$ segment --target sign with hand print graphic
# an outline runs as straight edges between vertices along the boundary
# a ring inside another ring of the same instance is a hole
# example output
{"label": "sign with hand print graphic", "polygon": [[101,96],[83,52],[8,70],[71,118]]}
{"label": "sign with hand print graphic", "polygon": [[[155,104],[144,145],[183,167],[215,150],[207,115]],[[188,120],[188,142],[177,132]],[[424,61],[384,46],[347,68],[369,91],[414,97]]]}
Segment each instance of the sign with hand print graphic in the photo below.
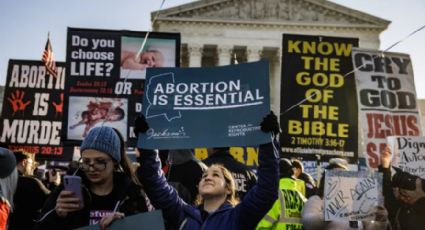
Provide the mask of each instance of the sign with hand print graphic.
{"label": "sign with hand print graphic", "polygon": [[63,110],[64,98],[65,74],[65,67],[64,63],[56,62],[58,74],[56,78],[50,75],[46,70],[44,64],[40,61],[14,60],[10,60],[5,87],[4,99],[0,123],[0,144],[5,147],[13,151],[22,151],[30,153],[37,154],[38,159],[72,160],[72,147],[65,149],[61,141],[61,134]]}

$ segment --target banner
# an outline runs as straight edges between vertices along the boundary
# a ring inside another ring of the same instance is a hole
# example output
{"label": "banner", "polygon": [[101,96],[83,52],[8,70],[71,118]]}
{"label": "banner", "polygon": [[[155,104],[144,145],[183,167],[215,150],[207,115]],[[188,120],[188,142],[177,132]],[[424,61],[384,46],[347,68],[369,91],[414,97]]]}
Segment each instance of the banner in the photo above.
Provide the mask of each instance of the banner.
{"label": "banner", "polygon": [[211,68],[156,68],[148,69],[142,112],[146,118],[150,128],[145,134],[139,135],[138,147],[150,149],[175,149],[205,147],[254,146],[271,141],[270,135],[260,131],[260,122],[270,111],[268,60],[258,62]]}
{"label": "banner", "polygon": [[[229,149],[229,153],[239,162],[245,165],[250,169],[251,169],[255,171],[259,165],[258,159],[259,149],[258,147],[230,147]],[[194,150],[194,154],[196,158],[202,161],[208,158],[208,149],[206,148],[195,148]]]}
{"label": "banner", "polygon": [[283,34],[282,57],[281,102],[280,122],[283,133],[280,140],[283,154],[307,157],[313,157],[318,154],[325,161],[332,157],[343,157],[353,161],[357,160],[358,139],[357,122],[357,108],[354,79],[349,73],[353,70],[350,56],[352,47],[357,46],[359,40],[350,38],[344,38],[317,36],[293,35]]}
{"label": "banner", "polygon": [[386,145],[386,136],[417,136],[421,135],[421,126],[416,97],[413,74],[413,70],[409,56],[405,54],[385,52],[373,50],[353,49],[352,54],[352,59],[356,70],[355,75],[359,107],[359,118],[361,126],[361,134],[362,142],[361,151],[365,156],[367,165],[372,168],[377,168],[380,162],[380,154]]}
{"label": "banner", "polygon": [[356,221],[359,220],[374,220],[375,218],[376,207],[382,204],[383,200],[382,193],[382,178],[378,172],[365,171],[353,172],[355,171],[327,170],[325,173],[326,181],[325,179],[324,196],[324,209],[325,221],[334,220]]}
{"label": "banner", "polygon": [[135,116],[143,110],[140,100],[143,95],[144,80],[147,68],[158,67],[179,67],[180,51],[180,35],[173,33],[150,33],[142,53],[137,53],[142,46],[146,32],[117,31],[68,28],[67,49],[67,82],[65,92],[64,122],[63,126],[65,139],[71,141],[78,142],[82,140],[93,127],[105,125],[117,128],[122,134],[128,146],[135,146],[137,141],[133,131]]}
{"label": "banner", "polygon": [[421,136],[414,137],[408,136],[391,136],[387,137],[387,141],[390,147],[392,155],[392,161],[391,165],[399,168],[403,171],[420,177],[425,179],[425,137]]}
{"label": "banner", "polygon": [[13,151],[19,150],[30,153],[36,154],[37,159],[72,160],[72,148],[64,148],[61,141],[61,134],[63,115],[65,76],[65,67],[64,63],[57,62],[57,74],[56,78],[47,73],[44,64],[40,61],[18,60],[9,60],[2,112],[0,120],[0,141],[1,145]]}
{"label": "banner", "polygon": [[[161,210],[156,210],[156,211],[140,213],[122,218],[123,219],[116,220],[109,226],[106,228],[109,230],[164,230],[165,228]],[[101,225],[95,224],[96,225],[91,225],[75,229],[76,230],[99,230]]]}

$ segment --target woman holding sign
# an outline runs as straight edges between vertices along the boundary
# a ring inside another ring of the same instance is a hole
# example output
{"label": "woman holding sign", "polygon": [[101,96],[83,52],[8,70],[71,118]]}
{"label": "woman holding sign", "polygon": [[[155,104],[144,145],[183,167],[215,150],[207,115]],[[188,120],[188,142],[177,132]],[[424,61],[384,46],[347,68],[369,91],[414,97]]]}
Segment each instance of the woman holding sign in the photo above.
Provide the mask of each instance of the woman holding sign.
{"label": "woman holding sign", "polygon": [[[178,195],[176,191],[169,185],[160,169],[160,164],[156,151],[141,149],[139,175],[144,185],[149,198],[156,208],[162,209],[165,219],[176,229],[254,229],[258,223],[272,206],[277,197],[279,176],[277,159],[278,155],[278,148],[271,143],[260,145],[259,155],[258,182],[246,195],[240,204],[235,198],[235,183],[229,171],[220,165],[211,165],[203,175],[198,187],[199,195],[198,206],[194,207],[185,203]],[[274,132],[275,136],[279,131],[279,125],[277,122],[277,118],[273,113],[265,117],[261,125],[262,132]],[[149,129],[148,125],[143,117],[136,121],[136,131],[145,132]]]}

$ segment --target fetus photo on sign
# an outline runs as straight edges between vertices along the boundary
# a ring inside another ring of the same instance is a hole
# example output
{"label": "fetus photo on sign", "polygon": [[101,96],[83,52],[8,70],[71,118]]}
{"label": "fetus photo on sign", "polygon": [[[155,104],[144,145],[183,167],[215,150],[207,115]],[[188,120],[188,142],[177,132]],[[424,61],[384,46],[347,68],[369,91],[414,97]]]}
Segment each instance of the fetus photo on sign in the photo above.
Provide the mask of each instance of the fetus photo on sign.
{"label": "fetus photo on sign", "polygon": [[121,98],[109,98],[87,97],[70,97],[69,102],[75,106],[70,107],[68,121],[68,135],[69,139],[78,140],[82,140],[93,127],[105,125],[116,128],[123,133],[127,133],[128,100]]}

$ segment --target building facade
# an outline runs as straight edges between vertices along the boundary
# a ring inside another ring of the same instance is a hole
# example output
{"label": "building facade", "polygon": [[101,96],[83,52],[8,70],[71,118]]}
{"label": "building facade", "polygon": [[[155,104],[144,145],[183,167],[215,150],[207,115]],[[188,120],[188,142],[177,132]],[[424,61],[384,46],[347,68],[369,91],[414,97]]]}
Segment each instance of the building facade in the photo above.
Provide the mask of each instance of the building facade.
{"label": "building facade", "polygon": [[[365,48],[378,49],[380,43],[379,36],[388,26],[390,22],[386,20],[324,0],[202,0],[151,13],[152,21],[155,17],[152,30],[160,32],[176,32],[181,33],[181,66],[186,67],[215,66],[254,61],[264,58],[270,59],[270,78],[272,111],[279,112],[280,108],[281,55],[282,37],[283,33],[292,34],[302,34],[358,38],[360,47]],[[425,114],[425,100],[418,100],[419,107],[422,115]],[[3,105],[4,86],[0,86],[0,110]],[[422,121],[423,131],[425,126]]]}
{"label": "building facade", "polygon": [[267,58],[270,62],[271,107],[274,112],[280,111],[281,57],[282,34],[300,34],[358,38],[360,47],[374,49],[379,49],[379,34],[386,29],[390,22],[325,0],[202,0],[159,11],[152,12],[151,17],[153,21],[153,30],[160,32],[176,32],[181,33],[181,67],[195,67],[218,66],[244,62],[256,61],[262,58]]}

